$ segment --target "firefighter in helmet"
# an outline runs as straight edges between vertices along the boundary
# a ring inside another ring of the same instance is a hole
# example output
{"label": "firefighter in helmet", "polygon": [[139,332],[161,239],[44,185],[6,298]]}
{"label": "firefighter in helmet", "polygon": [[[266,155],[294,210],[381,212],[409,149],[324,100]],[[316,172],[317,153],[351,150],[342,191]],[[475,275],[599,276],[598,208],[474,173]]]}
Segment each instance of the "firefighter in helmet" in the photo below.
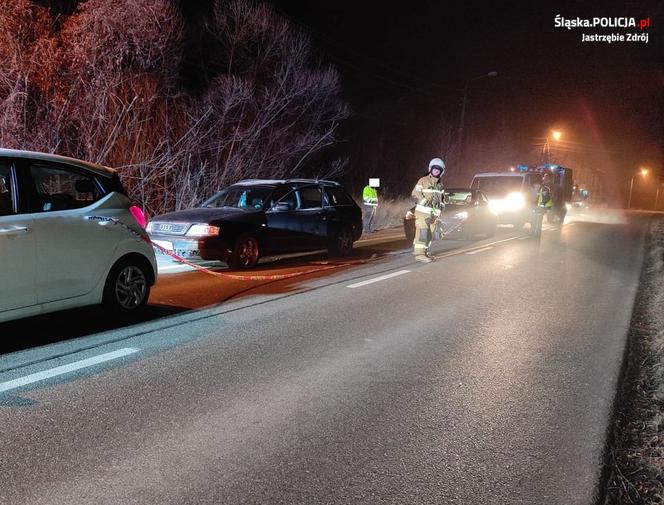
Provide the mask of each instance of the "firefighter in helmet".
{"label": "firefighter in helmet", "polygon": [[444,189],[441,179],[445,171],[445,164],[441,158],[433,158],[429,164],[429,173],[418,180],[412,192],[412,197],[416,200],[415,217],[416,234],[413,244],[413,253],[416,260],[423,262],[430,262],[434,260],[429,252],[429,246],[432,240],[434,223],[444,208]]}

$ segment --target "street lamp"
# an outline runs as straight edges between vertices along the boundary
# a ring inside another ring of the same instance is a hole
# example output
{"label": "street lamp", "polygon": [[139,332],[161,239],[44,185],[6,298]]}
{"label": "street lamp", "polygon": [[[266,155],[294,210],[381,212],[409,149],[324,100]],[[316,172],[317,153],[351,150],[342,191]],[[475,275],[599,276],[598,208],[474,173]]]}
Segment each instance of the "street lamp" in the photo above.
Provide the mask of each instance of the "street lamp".
{"label": "street lamp", "polygon": [[477,80],[487,77],[495,77],[498,75],[496,71],[492,71],[487,73],[467,80],[464,89],[462,104],[461,114],[459,126],[458,136],[458,140],[460,147],[460,151],[463,147],[463,131],[467,98],[470,83]]}
{"label": "street lamp", "polygon": [[[632,192],[633,190],[634,178],[639,174],[634,174],[631,178],[630,183],[630,187],[628,200],[628,204],[627,208],[630,209],[631,207]],[[645,178],[647,175],[649,171],[647,168],[642,167],[639,172],[641,176]]]}
{"label": "street lamp", "polygon": [[[550,145],[549,136],[547,136],[542,150],[542,157],[546,163],[550,163],[551,159],[550,158]],[[551,135],[554,141],[559,142],[562,137],[562,132],[558,130],[552,130]]]}

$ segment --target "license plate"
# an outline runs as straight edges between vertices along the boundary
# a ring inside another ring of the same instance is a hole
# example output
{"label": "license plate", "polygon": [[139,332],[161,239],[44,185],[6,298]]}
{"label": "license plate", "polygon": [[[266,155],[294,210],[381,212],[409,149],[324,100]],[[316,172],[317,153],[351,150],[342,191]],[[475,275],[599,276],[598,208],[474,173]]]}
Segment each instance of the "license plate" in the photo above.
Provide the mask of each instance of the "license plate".
{"label": "license plate", "polygon": [[155,248],[158,253],[164,254],[162,250],[159,248],[162,248],[166,250],[171,251],[173,250],[173,243],[169,241],[157,240],[153,240],[152,242],[159,247]]}

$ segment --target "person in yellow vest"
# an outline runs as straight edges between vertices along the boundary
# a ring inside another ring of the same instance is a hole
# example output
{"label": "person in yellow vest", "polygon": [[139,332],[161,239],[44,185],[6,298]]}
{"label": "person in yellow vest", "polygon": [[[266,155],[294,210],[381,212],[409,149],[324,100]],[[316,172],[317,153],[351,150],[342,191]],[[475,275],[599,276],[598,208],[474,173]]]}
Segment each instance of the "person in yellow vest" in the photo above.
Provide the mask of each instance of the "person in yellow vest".
{"label": "person in yellow vest", "polygon": [[531,223],[531,234],[536,237],[540,237],[541,236],[544,214],[551,212],[554,205],[554,192],[552,187],[553,183],[552,177],[549,173],[545,173],[541,184],[537,192],[537,198],[536,207],[533,213],[533,219]]}
{"label": "person in yellow vest", "polygon": [[376,214],[378,203],[378,194],[377,190],[378,184],[378,179],[370,179],[368,185],[363,188],[364,219],[363,228],[365,233],[372,233],[374,229]]}
{"label": "person in yellow vest", "polygon": [[429,251],[429,247],[432,240],[435,221],[444,208],[444,189],[441,179],[445,171],[445,164],[441,158],[433,158],[429,164],[429,173],[418,180],[412,192],[412,197],[416,200],[415,215],[415,221],[416,231],[413,243],[413,253],[416,260],[423,262],[430,262],[434,260]]}

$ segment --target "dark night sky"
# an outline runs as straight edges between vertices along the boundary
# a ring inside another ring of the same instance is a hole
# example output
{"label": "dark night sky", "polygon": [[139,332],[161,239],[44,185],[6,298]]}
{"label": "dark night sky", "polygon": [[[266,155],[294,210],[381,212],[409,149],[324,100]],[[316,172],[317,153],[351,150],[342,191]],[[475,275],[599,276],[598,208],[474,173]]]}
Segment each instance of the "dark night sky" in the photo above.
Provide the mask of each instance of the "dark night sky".
{"label": "dark night sky", "polygon": [[[646,165],[661,173],[664,162],[664,82],[662,32],[664,1],[648,0],[585,2],[567,0],[522,2],[449,2],[442,0],[399,1],[353,0],[268,0],[310,34],[325,60],[341,70],[344,95],[352,107],[353,117],[344,125],[339,153],[351,156],[349,182],[362,186],[366,176],[381,176],[393,192],[402,192],[425,168],[429,158],[439,155],[443,130],[458,127],[462,92],[467,79],[495,70],[499,77],[474,81],[469,88],[465,127],[468,157],[464,167],[449,165],[448,178],[454,182],[468,181],[469,174],[486,169],[505,169],[511,164],[539,162],[537,145],[554,127],[563,131],[565,151],[553,151],[558,160],[582,170],[600,169],[621,188],[638,167]],[[652,18],[649,43],[581,43],[581,33],[639,32],[623,28],[567,29],[553,26],[557,13],[567,18],[619,17]],[[210,8],[210,0],[176,0],[188,20],[192,58],[206,44],[195,27],[204,25]],[[78,0],[52,0],[46,3],[71,11]],[[193,75],[209,72],[199,66]]]}
{"label": "dark night sky", "polygon": [[[345,94],[356,114],[345,129],[357,171],[362,172],[379,157],[367,145],[391,153],[385,157],[403,168],[389,167],[395,181],[400,171],[412,178],[435,153],[442,121],[458,126],[462,91],[466,79],[496,70],[499,77],[479,80],[470,85],[465,129],[469,144],[498,136],[514,146],[511,164],[537,161],[535,144],[554,127],[561,129],[572,152],[558,154],[572,163],[626,175],[642,164],[662,168],[663,61],[660,24],[664,21],[663,1],[604,2],[599,6],[570,1],[519,3],[494,3],[427,1],[412,2],[273,0],[274,6],[312,32],[316,44],[342,72]],[[652,18],[649,43],[582,44],[581,33],[603,33],[635,31],[624,29],[567,29],[554,27],[554,18],[558,13],[566,18],[620,16]],[[483,151],[472,153],[470,173],[480,168],[505,168],[506,157]],[[381,172],[381,166],[370,166],[372,172]]]}

